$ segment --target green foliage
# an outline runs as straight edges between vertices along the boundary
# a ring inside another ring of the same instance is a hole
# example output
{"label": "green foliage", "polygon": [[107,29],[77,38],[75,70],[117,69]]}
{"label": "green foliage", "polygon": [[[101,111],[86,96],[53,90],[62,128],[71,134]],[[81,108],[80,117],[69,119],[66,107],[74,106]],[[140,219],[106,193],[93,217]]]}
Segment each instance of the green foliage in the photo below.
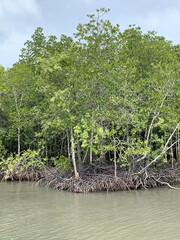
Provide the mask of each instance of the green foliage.
{"label": "green foliage", "polygon": [[0,162],[0,168],[5,174],[5,179],[7,179],[11,173],[12,174],[14,172],[22,171],[29,168],[30,167],[37,168],[41,169],[44,165],[46,162],[46,158],[42,159],[39,152],[37,151],[28,149],[28,150],[22,153],[21,156],[17,155],[13,156],[13,154],[9,155],[9,157],[2,157],[1,161]]}
{"label": "green foliage", "polygon": [[[26,42],[21,54],[20,59],[11,69],[6,70],[0,66],[0,145],[1,168],[12,170],[16,165],[24,167],[33,166],[42,167],[46,159],[51,164],[61,169],[69,169],[73,154],[78,158],[79,167],[84,163],[95,161],[115,161],[120,166],[131,166],[140,158],[150,161],[160,154],[173,130],[180,120],[180,83],[179,79],[180,75],[179,45],[175,46],[164,38],[159,36],[154,32],[143,33],[140,27],[132,25],[122,33],[118,24],[114,26],[110,21],[105,19],[104,15],[110,10],[102,8],[96,11],[96,14],[88,15],[89,22],[77,25],[77,30],[73,39],[64,35],[58,40],[55,36],[45,37],[42,28],[37,28],[31,38]],[[175,149],[176,145],[171,149],[159,161],[163,163],[169,159],[175,157],[172,153]],[[179,137],[179,129],[177,129],[172,137],[171,142],[177,141]],[[72,154],[72,144],[75,149]],[[1,155],[9,156],[4,159]]]}
{"label": "green foliage", "polygon": [[57,169],[62,170],[67,170],[71,168],[71,166],[69,160],[66,156],[62,155],[58,158],[57,157],[53,157],[51,158],[51,162]]}

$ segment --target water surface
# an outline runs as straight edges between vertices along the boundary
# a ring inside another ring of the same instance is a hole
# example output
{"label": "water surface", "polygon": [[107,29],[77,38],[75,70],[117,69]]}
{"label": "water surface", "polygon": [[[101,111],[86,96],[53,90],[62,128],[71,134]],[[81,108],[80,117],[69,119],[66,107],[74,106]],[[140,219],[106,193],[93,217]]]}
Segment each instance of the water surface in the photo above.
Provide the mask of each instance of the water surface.
{"label": "water surface", "polygon": [[0,183],[0,240],[49,240],[53,239],[72,240],[161,240],[180,240],[180,191],[166,188],[128,192],[77,194],[64,191],[60,192],[42,187],[36,187],[31,183]]}

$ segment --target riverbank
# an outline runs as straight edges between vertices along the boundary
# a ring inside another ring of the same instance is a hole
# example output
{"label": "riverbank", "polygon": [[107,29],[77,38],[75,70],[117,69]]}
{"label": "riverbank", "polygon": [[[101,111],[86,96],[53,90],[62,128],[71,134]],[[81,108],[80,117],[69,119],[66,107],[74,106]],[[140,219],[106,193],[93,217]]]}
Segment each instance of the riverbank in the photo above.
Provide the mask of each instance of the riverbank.
{"label": "riverbank", "polygon": [[75,179],[72,171],[60,171],[54,168],[44,168],[42,169],[30,168],[19,171],[17,170],[5,176],[5,175],[1,170],[0,177],[0,181],[32,181],[44,186],[53,188],[57,190],[65,190],[78,193],[83,193],[105,191],[119,191],[130,190],[145,189],[154,188],[166,185],[171,188],[174,188],[173,185],[180,184],[180,167],[176,167],[172,168],[171,167],[151,168],[149,171],[139,175],[138,171],[131,172],[124,169],[118,170],[116,178],[113,174],[113,167],[109,166],[105,168],[92,165],[90,165],[80,171],[80,179]]}

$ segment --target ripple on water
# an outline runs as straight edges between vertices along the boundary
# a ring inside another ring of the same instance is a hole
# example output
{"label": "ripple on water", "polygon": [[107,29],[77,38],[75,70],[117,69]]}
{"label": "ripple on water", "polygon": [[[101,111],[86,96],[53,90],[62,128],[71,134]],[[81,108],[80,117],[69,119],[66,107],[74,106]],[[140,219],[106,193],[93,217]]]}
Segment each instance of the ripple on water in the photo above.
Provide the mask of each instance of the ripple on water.
{"label": "ripple on water", "polygon": [[51,189],[47,189],[40,187],[35,187],[31,184],[25,183],[9,183],[5,184],[0,184],[0,239],[9,240],[43,240],[47,239],[78,240],[108,240],[110,239],[117,240],[121,239],[126,240],[179,240],[180,231],[179,208],[178,210],[180,196],[180,192],[171,190],[167,188],[144,191],[121,192],[111,193],[75,194],[67,192],[58,192]]}

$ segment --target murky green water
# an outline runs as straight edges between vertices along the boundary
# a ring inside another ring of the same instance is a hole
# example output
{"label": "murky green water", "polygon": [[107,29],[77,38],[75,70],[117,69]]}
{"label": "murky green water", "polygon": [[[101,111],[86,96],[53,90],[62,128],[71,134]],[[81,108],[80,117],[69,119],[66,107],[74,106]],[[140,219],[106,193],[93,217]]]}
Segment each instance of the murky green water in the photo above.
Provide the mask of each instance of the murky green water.
{"label": "murky green water", "polygon": [[49,240],[53,239],[68,240],[157,240],[180,240],[180,191],[172,190],[166,188],[144,191],[121,192],[111,193],[75,194],[67,192],[58,192],[51,189],[46,189],[42,187],[35,187],[29,183],[0,183],[0,240]]}

